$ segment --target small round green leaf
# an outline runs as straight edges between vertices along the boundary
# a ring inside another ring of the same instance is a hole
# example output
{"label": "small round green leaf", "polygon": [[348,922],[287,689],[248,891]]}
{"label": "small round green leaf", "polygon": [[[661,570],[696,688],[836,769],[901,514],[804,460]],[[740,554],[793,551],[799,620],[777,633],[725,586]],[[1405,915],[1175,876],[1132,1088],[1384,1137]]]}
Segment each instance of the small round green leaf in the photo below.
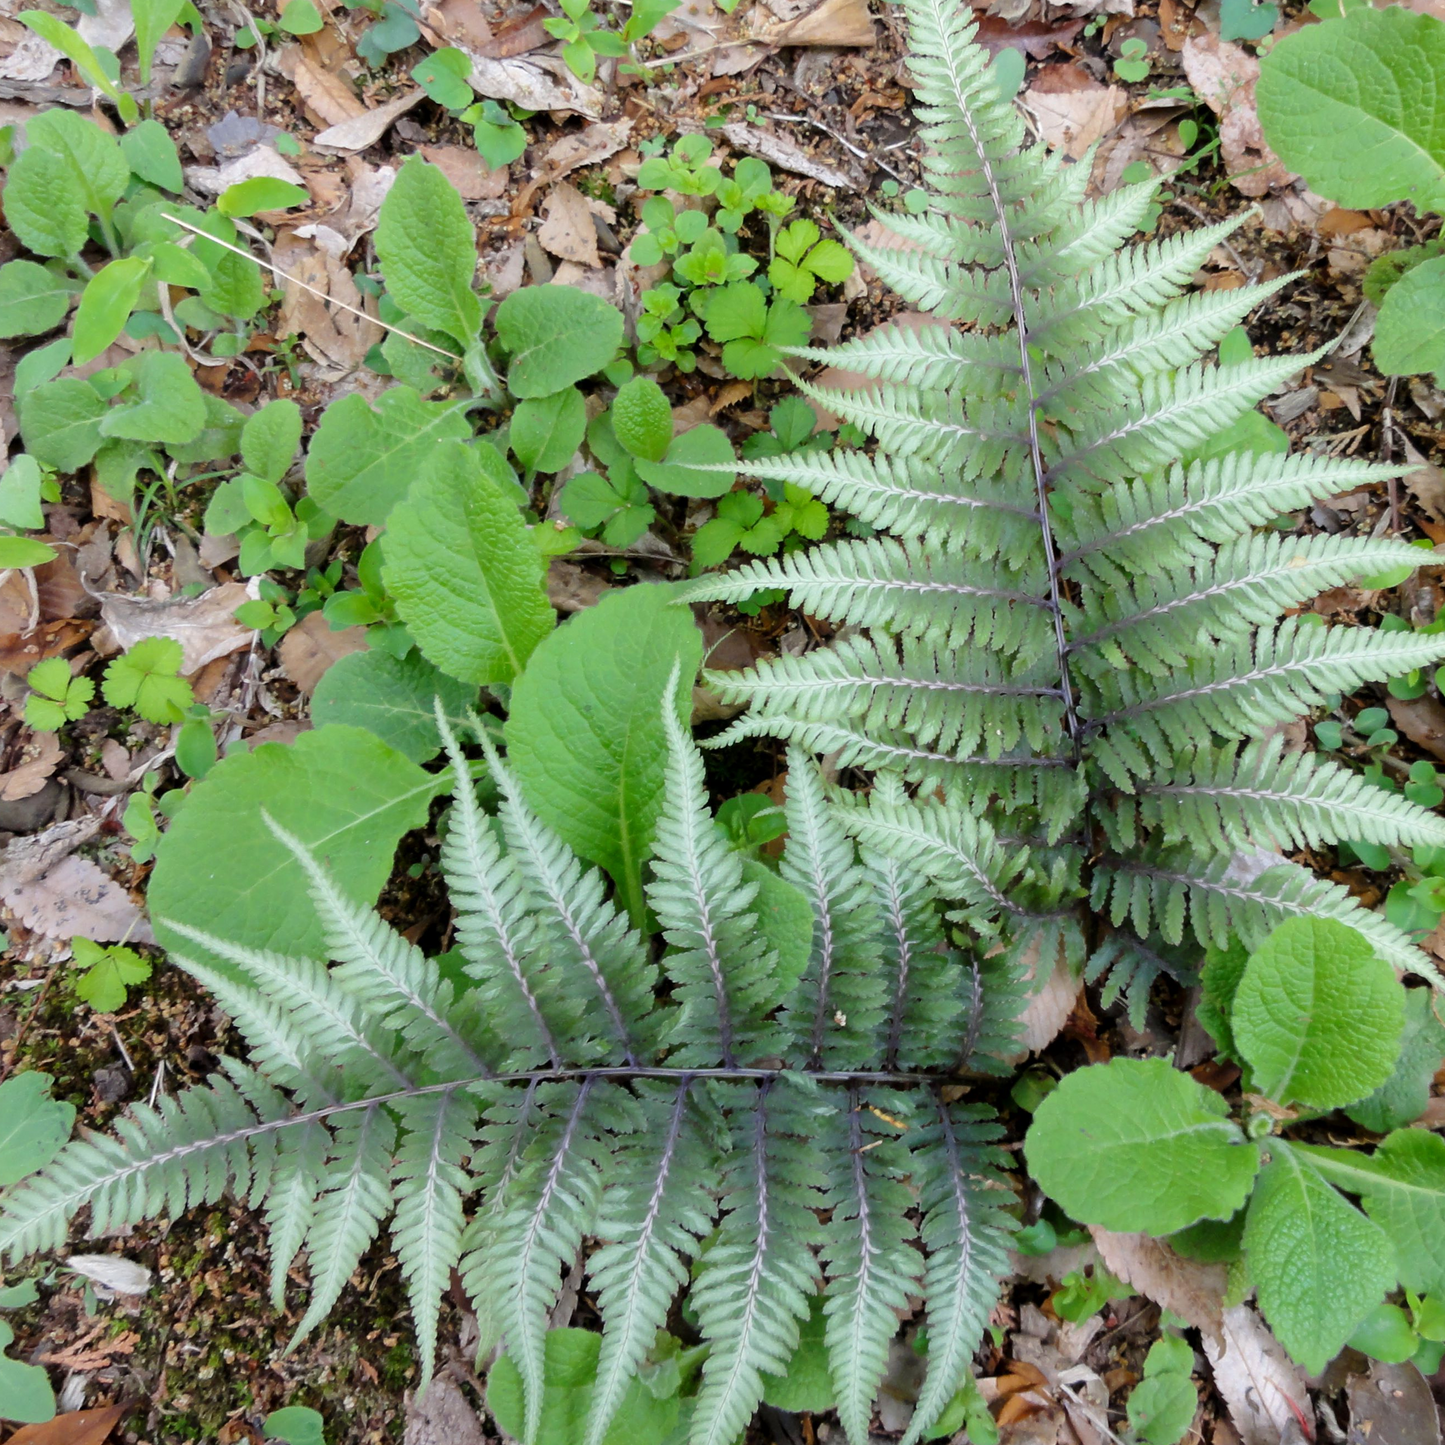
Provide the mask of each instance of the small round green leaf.
{"label": "small round green leaf", "polygon": [[1028,1165],[1037,1183],[1073,1218],[1120,1232],[1172,1233],[1205,1218],[1228,1219],[1247,1199],[1258,1167],[1258,1153],[1228,1116],[1226,1100],[1161,1059],[1117,1059],[1073,1072],[1039,1105],[1024,1143]]}
{"label": "small round green leaf", "polygon": [[1256,1090],[1282,1103],[1297,1102],[1314,1108],[1335,1108],[1363,1098],[1385,1082],[1394,1069],[1404,1025],[1405,992],[1392,969],[1357,931],[1330,919],[1296,918],[1281,924],[1250,957],[1233,1002],[1231,1024],[1236,1048],[1251,1068]]}

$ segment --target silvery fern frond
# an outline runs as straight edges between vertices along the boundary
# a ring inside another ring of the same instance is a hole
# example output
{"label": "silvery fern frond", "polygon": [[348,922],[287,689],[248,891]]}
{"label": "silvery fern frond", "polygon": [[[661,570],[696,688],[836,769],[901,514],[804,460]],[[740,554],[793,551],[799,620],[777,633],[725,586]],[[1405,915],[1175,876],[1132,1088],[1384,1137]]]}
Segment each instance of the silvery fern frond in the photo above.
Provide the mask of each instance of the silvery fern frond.
{"label": "silvery fern frond", "polygon": [[[914,1136],[938,1131],[935,1087],[1004,1068],[1022,998],[1013,956],[968,948],[966,900],[945,898],[917,861],[890,850],[881,807],[848,811],[830,799],[820,772],[801,750],[791,756],[785,810],[790,832],[778,869],[735,850],[709,810],[701,755],[678,720],[673,687],[663,714],[669,745],[667,787],[647,899],[661,932],[645,940],[592,870],[537,820],[504,761],[475,728],[500,799],[496,816],[483,811],[461,743],[437,710],[454,793],[442,850],[463,965],[446,969],[340,890],[325,863],[296,838],[273,829],[311,889],[329,957],[289,959],[174,926],[205,962],[174,954],[235,1018],[255,1058],[152,1108],[135,1106],[114,1133],[71,1142],[49,1167],[0,1198],[0,1253],[12,1258],[61,1245],[77,1211],[109,1230],[213,1201],[229,1188],[262,1212],[270,1234],[273,1295],[280,1303],[299,1260],[311,1279],[297,1337],[323,1320],[388,1222],[427,1373],[433,1368],[442,1306],[455,1270],[475,1305],[483,1349],[504,1348],[522,1380],[527,1442],[543,1428],[548,1324],[565,1278],[584,1258],[603,1329],[586,1443],[597,1445],[656,1349],[678,1294],[689,1295],[707,1354],[690,1427],[692,1445],[732,1445],[756,1409],[769,1376],[786,1372],[804,1320],[821,1307],[835,1387],[852,1445],[863,1443],[890,1342],[913,1299],[956,1332],[935,1349],[952,1394],[1007,1267],[1008,1217],[980,1206],[1004,1191],[1000,1159],[975,1147],[988,1131],[981,1114],[939,1141],[958,1157],[929,1164]],[[1021,864],[1012,846],[948,811],[935,819],[933,845],[981,902],[1018,884],[1024,866],[1051,877],[1046,841]],[[918,1216],[911,1187],[931,1166],[951,1188]],[[1055,928],[1048,890],[1029,881],[1022,893],[1039,929]],[[887,783],[879,790],[901,811],[908,801]]]}
{"label": "silvery fern frond", "polygon": [[[684,599],[735,602],[759,588],[784,588],[792,606],[835,625],[831,642],[709,679],[729,703],[748,707],[717,741],[765,735],[913,785],[914,801],[876,791],[873,806],[848,805],[848,826],[867,849],[895,860],[922,860],[970,933],[1012,949],[1052,928],[1076,969],[1086,963],[1085,935],[1108,952],[1095,971],[1178,944],[1186,911],[1253,937],[1287,902],[1220,885],[1240,849],[1364,840],[1403,847],[1440,833],[1424,809],[1336,768],[1299,766],[1260,744],[1274,730],[1343,693],[1442,661],[1440,635],[1317,625],[1295,613],[1324,590],[1420,560],[1395,540],[1259,531],[1283,513],[1388,477],[1393,469],[1326,455],[1264,455],[1230,438],[1233,425],[1321,353],[1217,362],[1212,349],[1292,277],[1230,291],[1190,294],[1195,270],[1244,218],[1149,240],[1136,233],[1157,188],[1150,182],[1086,200],[1090,169],[1030,144],[1013,105],[999,95],[970,10],[956,0],[906,0],[928,206],[849,239],[859,258],[926,318],[885,326],[832,349],[798,348],[793,356],[849,374],[846,386],[802,376],[804,394],[865,433],[862,448],[772,456],[747,465],[756,478],[800,485],[881,533],[692,581]],[[1425,956],[1387,922],[1332,897],[1331,906],[1403,967]],[[1191,878],[1166,885],[1118,869],[1185,846]],[[1104,899],[1123,941],[1082,925],[1091,897]],[[1008,835],[1046,838],[1049,848],[997,846]],[[1106,837],[1116,864],[1092,848]]]}

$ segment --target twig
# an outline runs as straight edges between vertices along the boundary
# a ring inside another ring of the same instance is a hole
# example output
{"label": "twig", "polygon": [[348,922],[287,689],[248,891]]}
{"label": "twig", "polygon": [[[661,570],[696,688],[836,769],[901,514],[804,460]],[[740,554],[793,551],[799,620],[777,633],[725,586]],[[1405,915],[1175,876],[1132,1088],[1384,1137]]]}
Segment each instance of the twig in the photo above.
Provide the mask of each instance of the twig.
{"label": "twig", "polygon": [[[1389,378],[1381,417],[1381,431],[1382,461],[1391,462],[1394,451],[1395,431],[1393,411],[1396,394],[1400,377],[1396,375]],[[1391,534],[1398,533],[1400,527],[1399,504],[1399,476],[1392,474],[1387,480],[1387,489]]]}
{"label": "twig", "polygon": [[758,46],[765,49],[770,48],[767,42],[754,38],[749,38],[720,42],[694,50],[639,63],[640,68],[654,68],[679,64],[692,59],[702,57],[720,50],[751,46]]}
{"label": "twig", "polygon": [[[283,271],[272,261],[266,261],[266,265],[279,280],[294,284],[332,306],[341,309],[383,329],[394,333],[428,350],[447,357],[461,365],[463,357],[426,341],[344,302]],[[174,224],[212,243],[254,262],[256,258],[242,248],[221,240],[198,226],[178,217],[168,216]]]}
{"label": "twig", "polygon": [[881,159],[877,150],[871,153],[852,143],[834,129],[813,117],[765,112],[767,118],[776,121],[808,124],[831,137],[855,156],[866,163],[874,165],[884,170],[902,184],[909,184],[907,178]]}

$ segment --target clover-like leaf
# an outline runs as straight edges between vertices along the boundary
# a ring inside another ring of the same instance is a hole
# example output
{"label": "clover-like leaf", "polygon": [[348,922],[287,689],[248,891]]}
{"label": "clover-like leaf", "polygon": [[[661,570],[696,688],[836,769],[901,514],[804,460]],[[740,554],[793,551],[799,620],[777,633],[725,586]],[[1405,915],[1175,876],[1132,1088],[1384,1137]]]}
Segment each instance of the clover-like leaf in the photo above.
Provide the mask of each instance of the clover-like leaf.
{"label": "clover-like leaf", "polygon": [[126,653],[112,660],[107,668],[102,691],[107,702],[116,707],[133,707],[142,718],[158,724],[179,723],[194,699],[191,684],[177,675],[183,656],[180,643],[169,637],[143,638]]}
{"label": "clover-like leaf", "polygon": [[36,664],[27,675],[26,681],[32,692],[26,699],[25,718],[27,725],[39,731],[57,731],[66,721],[75,721],[86,715],[94,695],[94,681],[84,677],[72,677],[69,664],[64,658],[50,658]]}
{"label": "clover-like leaf", "polygon": [[106,946],[78,936],[71,941],[74,966],[84,971],[74,984],[77,996],[100,1012],[113,1012],[124,1005],[128,987],[144,982],[151,976],[151,964],[134,950],[117,945]]}

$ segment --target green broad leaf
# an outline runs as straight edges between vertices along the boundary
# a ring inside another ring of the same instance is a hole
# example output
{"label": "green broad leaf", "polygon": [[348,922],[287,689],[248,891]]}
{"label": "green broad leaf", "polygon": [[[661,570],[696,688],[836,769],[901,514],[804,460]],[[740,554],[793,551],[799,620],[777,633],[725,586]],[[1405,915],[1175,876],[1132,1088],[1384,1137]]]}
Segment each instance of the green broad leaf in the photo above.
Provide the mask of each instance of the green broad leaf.
{"label": "green broad leaf", "polygon": [[267,176],[256,176],[228,187],[218,198],[217,207],[221,214],[228,217],[250,217],[262,212],[283,210],[310,203],[310,195],[304,188],[278,178]]}
{"label": "green broad leaf", "polygon": [[41,470],[34,457],[28,454],[20,454],[12,459],[4,472],[0,474],[0,523],[17,529],[38,530],[44,527],[45,521],[41,505]]}
{"label": "green broad leaf", "polygon": [[0,338],[39,335],[60,324],[68,311],[72,291],[62,280],[37,263],[23,259],[9,262],[0,267]]}
{"label": "green broad leaf", "polygon": [[737,281],[718,288],[708,299],[704,320],[708,334],[714,341],[727,342],[740,338],[762,339],[767,319],[767,303],[759,287],[750,281]]}
{"label": "green broad leaf", "polygon": [[1388,292],[1379,311],[1373,345],[1373,357],[1381,371],[1388,375],[1407,375],[1445,370],[1445,257],[1436,257],[1412,268]]}
{"label": "green broad leaf", "polygon": [[740,860],[745,883],[757,885],[758,891],[750,907],[761,933],[777,955],[773,970],[776,987],[775,997],[780,1000],[788,996],[804,972],[810,955],[815,922],[812,907],[804,893],[759,859],[745,857]]}
{"label": "green broad leaf", "polygon": [[1347,1116],[1365,1128],[1381,1134],[1411,1124],[1423,1114],[1429,1102],[1431,1081],[1445,1059],[1445,1028],[1437,1016],[1433,989],[1415,988],[1405,991],[1405,1024],[1398,1058],[1391,1076],[1371,1095],[1346,1109]]}
{"label": "green broad leaf", "polygon": [[15,396],[19,397],[54,379],[70,360],[70,340],[67,335],[61,338],[26,354],[16,366],[14,382]]}
{"label": "green broad leaf", "polygon": [[42,148],[62,160],[81,204],[91,213],[108,219],[115,204],[124,193],[131,180],[130,168],[116,139],[93,122],[68,109],[59,107],[39,113],[27,123],[27,137],[31,148]]}
{"label": "green broad leaf", "polygon": [[511,449],[522,466],[532,471],[552,473],[567,465],[581,445],[586,431],[586,408],[582,393],[575,387],[568,387],[551,395],[519,402],[513,414],[509,431]]}
{"label": "green broad leaf", "polygon": [[129,364],[138,394],[138,400],[109,409],[99,424],[102,436],[180,446],[193,441],[202,433],[207,421],[207,401],[185,358],[176,352],[146,351]]}
{"label": "green broad leaf", "polygon": [[135,29],[141,85],[149,85],[152,65],[156,48],[163,35],[177,20],[186,4],[186,0],[130,0]]}
{"label": "green broad leaf", "polygon": [[636,471],[644,481],[660,490],[677,495],[699,498],[719,498],[732,488],[737,474],[737,465],[731,442],[720,428],[710,423],[691,428],[673,440],[662,462],[636,461]]}
{"label": "green broad leaf", "polygon": [[212,285],[199,294],[199,301],[213,312],[243,321],[253,318],[266,302],[266,286],[259,267],[252,257],[237,254],[227,246],[239,246],[245,251],[247,244],[238,234],[232,221],[217,211],[203,213],[196,222],[209,234],[195,237],[190,249],[212,277]]}
{"label": "green broad leaf", "polygon": [[1404,990],[1391,967],[1357,931],[1330,919],[1301,918],[1287,920],[1251,955],[1233,1001],[1230,1024],[1239,1053],[1252,1070],[1255,1090],[1279,1102],[1329,1109],[1359,1100],[1383,1084],[1394,1070],[1404,1025]]}
{"label": "green broad leaf", "polygon": [[1372,1156],[1351,1151],[1312,1146],[1292,1146],[1307,1156],[1317,1171],[1337,1187],[1358,1196],[1366,1213],[1384,1232],[1392,1244],[1400,1283],[1420,1294],[1445,1291],[1445,1139],[1430,1131],[1409,1127],[1390,1134]]}
{"label": "green broad leaf", "polygon": [[[602,1338],[597,1332],[574,1328],[549,1330],[544,1347],[545,1384],[540,1423],[534,1445],[576,1445],[585,1438]],[[679,1422],[680,1402],[675,1394],[658,1399],[640,1378],[632,1379],[613,1422],[603,1438],[603,1445],[670,1445]],[[515,1440],[525,1439],[526,1415],[522,1377],[508,1354],[499,1357],[488,1374],[486,1402],[499,1427]]]}
{"label": "green broad leaf", "polygon": [[16,403],[20,428],[27,450],[39,463],[65,473],[73,473],[94,457],[103,439],[100,424],[107,411],[107,405],[88,382],[75,378],[64,378],[38,385],[33,390],[17,392]]}
{"label": "green broad leaf", "polygon": [[809,1301],[809,1317],[800,1325],[798,1341],[785,1373],[781,1376],[766,1373],[762,1375],[764,1401],[775,1408],[795,1412],[821,1413],[832,1408],[836,1401],[825,1341],[826,1321],[823,1298],[815,1294]]}
{"label": "green broad leaf", "polygon": [[133,255],[151,259],[154,276],[158,281],[199,291],[207,289],[213,284],[210,273],[190,251],[168,242],[146,242],[136,247]]}
{"label": "green broad leaf", "polygon": [[1132,1391],[1127,1402],[1127,1417],[1142,1445],[1179,1445],[1188,1432],[1198,1408],[1198,1393],[1188,1373],[1163,1373],[1144,1378]]}
{"label": "green broad leaf", "polygon": [[496,334],[512,358],[506,381],[513,396],[524,399],[548,395],[574,384],[599,371],[612,360],[623,338],[622,314],[600,298],[566,285],[527,286],[506,297],[497,309],[495,320]]}
{"label": "green broad leaf", "polygon": [[39,1293],[35,1279],[26,1279],[15,1285],[0,1287],[0,1310],[23,1308],[39,1300]]}
{"label": "green broad leaf", "polygon": [[72,1104],[54,1099],[50,1096],[51,1076],[41,1071],[25,1070],[13,1075],[0,1086],[0,1187],[8,1187],[47,1165],[59,1152],[70,1137],[76,1111]]}
{"label": "green broad leaf", "polygon": [[361,525],[381,526],[442,441],[466,439],[471,433],[462,404],[425,402],[411,387],[399,386],[382,393],[374,408],[357,392],[345,395],[326,409],[309,445],[307,464],[308,493],[325,511],[343,521]]}
{"label": "green broad leaf", "polygon": [[194,700],[191,685],[177,675],[183,658],[181,645],[173,637],[146,637],[108,664],[102,688],[106,701],[117,708],[133,708],[145,720],[159,724],[179,723]]}
{"label": "green broad leaf", "polygon": [[1038,1107],[1025,1141],[1029,1169],[1042,1189],[1075,1219],[1121,1232],[1173,1233],[1201,1219],[1228,1219],[1246,1202],[1259,1164],[1258,1150],[1229,1119],[1226,1100],[1161,1059],[1117,1059],[1071,1072]]}
{"label": "green broad leaf", "polygon": [[673,589],[662,585],[641,585],[605,594],[600,603],[573,616],[541,643],[514,688],[506,732],[508,760],[533,808],[577,853],[610,873],[634,921],[644,917],[642,876],[663,802],[663,769],[667,753],[662,711],[669,674],[677,662],[684,685],[676,702],[679,720],[686,721],[685,701],[701,661],[702,639],[687,608],[673,605]]}
{"label": "green broad leaf", "polygon": [[1408,198],[1421,212],[1445,210],[1445,90],[1421,82],[1423,77],[1445,74],[1445,24],[1427,15],[1416,15],[1398,5],[1379,10],[1363,7],[1341,18],[1306,27],[1281,39],[1262,60],[1256,91],[1258,113],[1267,141],[1288,168],[1303,175],[1311,188],[1345,208],[1370,209]]}
{"label": "green broad leaf", "polygon": [[53,1420],[56,1414],[56,1400],[46,1371],[42,1366],[23,1363],[13,1359],[6,1353],[16,1337],[10,1325],[0,1320],[0,1419],[22,1424],[38,1424]]}
{"label": "green broad leaf", "polygon": [[100,1012],[114,1012],[124,1005],[129,987],[145,982],[151,975],[151,964],[134,950],[117,945],[105,946],[77,936],[72,942],[74,966],[85,971],[75,982],[76,995]]}
{"label": "green broad leaf", "polygon": [[434,716],[434,701],[438,698],[457,732],[466,727],[466,711],[477,703],[477,688],[444,675],[414,650],[401,659],[375,648],[349,654],[326,670],[316,688],[310,709],[316,726],[338,723],[367,729],[415,763],[429,762],[443,746]]}
{"label": "green broad leaf", "polygon": [[806,256],[806,265],[818,278],[829,284],[839,284],[852,274],[854,266],[853,257],[846,247],[836,240],[823,239]]}
{"label": "green broad leaf", "polygon": [[291,745],[267,744],[222,758],[197,785],[159,843],[147,898],[158,936],[167,949],[194,955],[199,946],[174,930],[173,923],[188,925],[240,945],[321,959],[326,954],[321,929],[303,877],[290,854],[277,842],[261,816],[264,809],[323,858],[339,887],[359,903],[372,904],[390,874],[395,847],[402,834],[427,822],[429,802],[445,784],[363,729],[332,724],[302,734]]}
{"label": "green broad leaf", "polygon": [[[281,1440],[288,1445],[325,1445],[323,1417],[316,1410],[302,1406],[287,1406],[267,1414],[263,1423],[263,1438]],[[290,0],[288,10],[298,3],[310,4],[310,0]]]}
{"label": "green broad leaf", "polygon": [[1385,1363],[1400,1364],[1412,1358],[1421,1340],[1410,1323],[1409,1315],[1397,1305],[1382,1303],[1367,1315],[1348,1340],[1349,1347]]}
{"label": "green broad leaf", "polygon": [[257,477],[278,484],[286,474],[300,444],[303,424],[300,408],[293,400],[283,398],[272,400],[245,420],[241,435],[241,456],[248,470]]}
{"label": "green broad leaf", "polygon": [[219,397],[204,392],[205,424],[202,431],[192,442],[184,444],[168,443],[166,449],[171,457],[182,464],[219,461],[236,455],[239,451],[241,434],[245,419],[243,414]]}
{"label": "green broad leaf", "polygon": [[391,512],[385,545],[383,578],[398,612],[428,660],[453,678],[480,685],[512,682],[553,626],[555,617],[544,593],[544,560],[530,539],[513,498],[514,478],[496,450],[485,443],[470,447],[451,441],[432,447],[404,501]]}
{"label": "green broad leaf", "polygon": [[426,326],[444,332],[465,348],[476,338],[481,328],[482,308],[473,286],[477,262],[475,231],[457,191],[438,168],[415,155],[406,161],[382,204],[375,234],[376,248],[389,293],[405,312]]}
{"label": "green broad leaf", "polygon": [[142,286],[151,272],[151,261],[136,257],[125,257],[110,262],[92,276],[82,293],[72,327],[72,360],[77,365],[82,365],[97,357],[116,340],[139,299]]}
{"label": "green broad leaf", "polygon": [[6,223],[27,249],[42,256],[66,258],[78,255],[88,240],[88,219],[66,161],[43,147],[34,144],[15,158],[9,167],[3,195]]}
{"label": "green broad leaf", "polygon": [[184,178],[176,146],[165,127],[157,120],[145,119],[119,137],[120,148],[133,175],[163,190],[178,194],[184,189]]}
{"label": "green broad leaf", "polygon": [[1243,1240],[1246,1261],[1264,1315],[1292,1358],[1312,1374],[1320,1373],[1395,1283],[1394,1251],[1384,1231],[1341,1196],[1302,1153],[1279,1139],[1268,1144],[1273,1157],[1260,1173],[1246,1217]]}
{"label": "green broad leaf", "polygon": [[432,100],[449,110],[460,110],[472,104],[473,91],[468,79],[471,69],[471,58],[463,51],[454,47],[442,47],[425,58],[412,69],[411,78],[423,88]]}
{"label": "green broad leaf", "polygon": [[0,569],[35,567],[54,560],[57,554],[53,548],[29,538],[0,535]]}
{"label": "green broad leaf", "polygon": [[279,26],[289,34],[300,36],[317,33],[324,28],[324,20],[313,0],[287,0],[279,16]]}
{"label": "green broad leaf", "polygon": [[651,377],[637,376],[628,381],[619,389],[611,410],[612,430],[618,442],[634,457],[647,462],[662,462],[673,439],[673,427],[671,409],[660,386]]}

